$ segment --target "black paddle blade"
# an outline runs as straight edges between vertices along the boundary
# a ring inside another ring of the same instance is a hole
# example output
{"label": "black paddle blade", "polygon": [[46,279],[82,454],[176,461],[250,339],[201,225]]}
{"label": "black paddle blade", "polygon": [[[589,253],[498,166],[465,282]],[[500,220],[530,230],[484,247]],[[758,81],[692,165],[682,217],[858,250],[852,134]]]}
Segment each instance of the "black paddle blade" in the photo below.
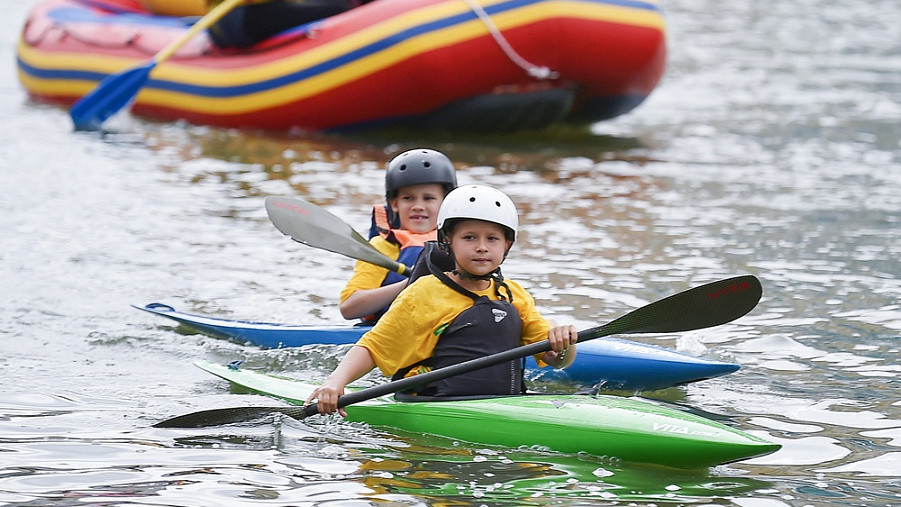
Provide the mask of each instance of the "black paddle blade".
{"label": "black paddle blade", "polygon": [[762,294],[762,288],[759,280],[754,275],[744,275],[702,285],[657,301],[635,310],[605,325],[580,332],[580,341],[617,333],[663,333],[696,330],[715,326],[730,322],[750,312],[758,303]]}
{"label": "black paddle blade", "polygon": [[307,407],[241,407],[205,410],[179,416],[162,421],[152,426],[158,428],[196,428],[234,424],[255,420],[276,413],[280,413],[289,417],[300,420],[317,413],[315,404]]}

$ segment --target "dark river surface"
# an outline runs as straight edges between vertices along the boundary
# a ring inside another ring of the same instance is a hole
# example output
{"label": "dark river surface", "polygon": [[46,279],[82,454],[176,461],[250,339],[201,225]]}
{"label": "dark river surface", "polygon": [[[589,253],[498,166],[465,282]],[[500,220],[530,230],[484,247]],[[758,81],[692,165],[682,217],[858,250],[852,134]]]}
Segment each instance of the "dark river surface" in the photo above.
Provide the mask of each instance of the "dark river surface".
{"label": "dark river surface", "polygon": [[[750,506],[901,505],[901,122],[901,5],[896,1],[667,1],[670,53],[666,77],[652,96],[630,115],[583,130],[559,129],[534,134],[484,137],[376,133],[350,136],[277,135],[154,123],[121,114],[110,121],[108,134],[73,133],[65,110],[29,102],[17,80],[14,56],[17,33],[33,0],[0,2],[0,172],[0,505],[212,506],[257,505],[637,505],[706,504]],[[531,449],[490,448],[428,437],[393,434],[335,420],[262,420],[254,424],[190,430],[156,430],[150,425],[171,416],[209,408],[274,403],[264,398],[242,395],[191,365],[193,360],[243,360],[254,368],[315,380],[324,379],[346,349],[326,346],[269,351],[195,334],[129,307],[160,300],[185,311],[229,318],[316,324],[341,322],[335,302],[354,261],[291,242],[272,227],[262,206],[265,195],[295,195],[322,205],[362,231],[368,226],[368,210],[383,191],[383,166],[393,153],[418,145],[445,150],[458,165],[460,182],[496,185],[511,195],[521,209],[522,232],[504,272],[530,289],[544,312],[561,323],[591,328],[663,296],[727,276],[750,273],[761,278],[765,295],[753,313],[726,326],[675,335],[636,335],[628,338],[743,365],[738,372],[721,378],[642,395],[691,409],[784,445],[774,455],[706,470],[685,472]]]}

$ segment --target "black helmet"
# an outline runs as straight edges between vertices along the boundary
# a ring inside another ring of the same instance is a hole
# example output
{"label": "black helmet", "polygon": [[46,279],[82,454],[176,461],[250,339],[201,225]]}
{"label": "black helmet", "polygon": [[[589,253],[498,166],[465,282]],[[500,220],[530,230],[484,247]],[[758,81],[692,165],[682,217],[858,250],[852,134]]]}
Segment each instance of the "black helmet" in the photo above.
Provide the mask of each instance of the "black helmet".
{"label": "black helmet", "polygon": [[385,180],[386,198],[390,201],[396,194],[398,189],[405,186],[430,183],[440,184],[444,187],[445,195],[455,188],[457,184],[454,166],[448,157],[442,153],[435,150],[419,148],[407,151],[395,156],[388,164]]}

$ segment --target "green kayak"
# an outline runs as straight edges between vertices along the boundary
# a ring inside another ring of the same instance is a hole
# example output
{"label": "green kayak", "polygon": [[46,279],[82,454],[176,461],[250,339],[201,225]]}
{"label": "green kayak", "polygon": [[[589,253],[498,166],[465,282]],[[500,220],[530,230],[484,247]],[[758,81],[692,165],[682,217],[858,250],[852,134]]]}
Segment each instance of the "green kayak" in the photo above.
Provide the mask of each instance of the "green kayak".
{"label": "green kayak", "polygon": [[[391,395],[347,406],[348,420],[367,423],[373,427],[394,428],[410,432],[437,435],[472,443],[509,447],[536,446],[567,453],[586,453],[620,459],[629,462],[649,463],[682,468],[702,468],[768,454],[777,451],[781,446],[717,422],[648,401],[612,396],[560,395],[529,395],[446,401],[398,401]],[[301,405],[316,386],[301,381],[208,362],[196,362],[198,367],[248,390],[281,399],[296,405]]]}

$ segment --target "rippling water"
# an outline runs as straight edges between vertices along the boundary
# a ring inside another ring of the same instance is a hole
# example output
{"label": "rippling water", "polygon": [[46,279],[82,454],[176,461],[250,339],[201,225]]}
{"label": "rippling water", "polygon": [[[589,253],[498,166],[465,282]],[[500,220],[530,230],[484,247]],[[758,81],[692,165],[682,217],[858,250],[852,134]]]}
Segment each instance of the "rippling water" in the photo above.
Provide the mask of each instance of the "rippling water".
{"label": "rippling water", "polygon": [[[0,48],[8,57],[0,67],[2,189],[0,193],[0,379],[0,505],[240,505],[581,503],[585,504],[888,505],[901,503],[901,363],[901,144],[901,7],[895,2],[679,2],[667,2],[671,61],[661,87],[634,114],[582,131],[558,130],[532,135],[444,139],[392,133],[353,137],[264,135],[113,118],[110,135],[74,134],[65,111],[28,102],[14,75],[14,38],[32,1],[0,3]],[[128,304],[162,301],[194,313],[293,323],[331,323],[340,319],[334,303],[352,261],[289,242],[270,225],[261,204],[265,195],[298,195],[323,205],[361,230],[367,226],[367,208],[382,191],[383,163],[399,149],[425,144],[444,150],[460,164],[460,180],[502,186],[522,208],[523,231],[504,273],[527,284],[549,317],[584,328],[603,323],[637,306],[694,285],[739,273],[753,273],[763,280],[764,298],[752,314],[726,326],[679,335],[635,338],[703,356],[738,361],[743,369],[727,377],[645,395],[678,404],[778,442],[785,448],[770,456],[700,472],[679,472],[526,449],[477,448],[435,438],[390,434],[336,421],[266,421],[254,425],[185,431],[152,429],[152,422],[199,409],[267,402],[240,395],[191,366],[191,361],[244,359],[252,367],[316,379],[325,377],[344,351],[323,347],[271,351],[192,334],[135,311]]]}

